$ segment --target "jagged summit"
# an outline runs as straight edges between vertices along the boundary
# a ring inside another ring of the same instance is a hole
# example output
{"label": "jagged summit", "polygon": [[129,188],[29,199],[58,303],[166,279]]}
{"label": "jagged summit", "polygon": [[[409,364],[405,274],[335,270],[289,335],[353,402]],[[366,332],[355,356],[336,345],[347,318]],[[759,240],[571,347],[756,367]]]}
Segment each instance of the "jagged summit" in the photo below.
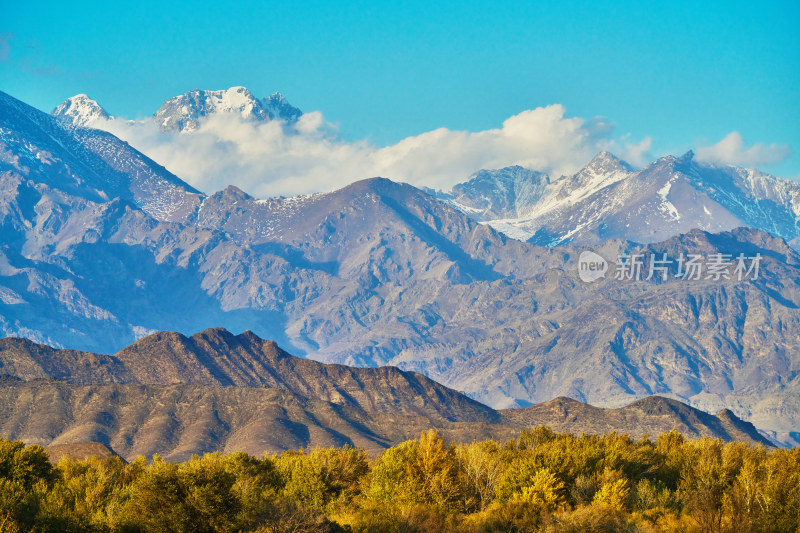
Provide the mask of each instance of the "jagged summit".
{"label": "jagged summit", "polygon": [[290,104],[281,93],[277,92],[266,98],[260,99],[254,96],[250,90],[239,85],[225,90],[206,90],[194,89],[184,94],[176,96],[165,101],[153,117],[163,131],[192,131],[197,129],[200,119],[213,114],[228,113],[236,113],[247,119],[259,121],[278,120],[293,123],[302,115],[301,111]]}
{"label": "jagged summit", "polygon": [[586,166],[583,170],[590,169],[596,171],[608,172],[619,171],[631,171],[634,169],[626,162],[610,152],[604,150],[598,153]]}
{"label": "jagged summit", "polygon": [[[676,167],[683,167],[687,165],[697,164],[694,159],[694,152],[690,150],[679,156],[672,154],[668,154],[660,157],[644,168],[667,167],[671,168]],[[703,167],[712,167],[713,165],[703,163]]]}
{"label": "jagged summit", "polygon": [[62,123],[73,126],[85,127],[89,127],[95,122],[100,119],[106,119],[113,118],[97,102],[85,94],[78,94],[67,99],[53,110],[50,114]]}
{"label": "jagged summit", "polygon": [[582,169],[574,175],[555,178],[543,173],[516,165],[494,170],[481,170],[471,175],[465,182],[455,185],[450,193],[433,193],[438,197],[480,222],[490,222],[495,228],[512,237],[527,241],[533,234],[526,227],[514,225],[514,221],[538,215],[544,210],[556,209],[577,199],[585,197],[611,184],[627,177],[634,170],[629,164],[607,151],[601,151]]}
{"label": "jagged summit", "polygon": [[281,92],[276,92],[263,100],[265,100],[275,105],[280,105],[289,104],[288,100],[285,97]]}

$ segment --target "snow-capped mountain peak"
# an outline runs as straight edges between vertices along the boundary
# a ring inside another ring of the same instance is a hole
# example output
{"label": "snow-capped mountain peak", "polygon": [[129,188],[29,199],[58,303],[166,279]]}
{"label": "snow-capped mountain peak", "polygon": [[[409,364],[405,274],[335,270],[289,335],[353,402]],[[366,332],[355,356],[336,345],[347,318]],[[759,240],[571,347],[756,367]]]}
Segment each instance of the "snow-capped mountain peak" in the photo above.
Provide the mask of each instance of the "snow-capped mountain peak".
{"label": "snow-capped mountain peak", "polygon": [[266,100],[272,102],[279,102],[281,103],[287,101],[281,92],[276,92],[271,95],[264,100]]}
{"label": "snow-capped mountain peak", "polygon": [[89,97],[85,94],[79,94],[67,99],[53,110],[50,114],[62,123],[73,126],[85,127],[89,127],[99,119],[108,119],[112,117],[94,100]]}
{"label": "snow-capped mountain peak", "polygon": [[586,166],[573,176],[562,177],[555,183],[555,187],[558,191],[554,196],[554,202],[550,202],[553,207],[563,202],[559,200],[566,200],[570,204],[587,197],[608,186],[625,179],[634,171],[629,164],[607,151],[602,151],[595,156]]}
{"label": "snow-capped mountain peak", "polygon": [[694,152],[690,150],[680,156],[666,155],[661,157],[649,165],[649,167],[669,167],[675,169],[684,169],[691,165],[696,164],[694,160]]}
{"label": "snow-capped mountain peak", "polygon": [[162,130],[175,130],[183,132],[189,132],[197,129],[202,118],[213,114],[232,113],[240,114],[244,119],[260,121],[280,120],[290,123],[295,122],[303,112],[288,103],[281,93],[277,92],[267,98],[259,99],[253,95],[251,91],[241,86],[235,86],[225,90],[204,90],[196,89],[169,99],[163,103],[153,117]]}
{"label": "snow-capped mountain peak", "polygon": [[[655,242],[689,230],[723,231],[742,226],[754,227],[790,241],[800,238],[800,185],[795,182],[774,177],[752,169],[703,163],[695,160],[693,151],[689,151],[680,156],[667,155],[637,171],[611,153],[601,152],[576,174],[555,179],[539,180],[534,188],[532,180],[522,180],[536,194],[507,195],[507,175],[513,168],[479,172],[455,187],[450,194],[436,194],[471,217],[515,238],[550,246],[573,242],[585,245],[616,238],[643,243]],[[499,211],[495,206],[506,207]]]}
{"label": "snow-capped mountain peak", "polygon": [[584,170],[590,170],[596,172],[602,172],[604,173],[620,171],[631,171],[632,167],[627,163],[608,151],[601,151],[587,164]]}

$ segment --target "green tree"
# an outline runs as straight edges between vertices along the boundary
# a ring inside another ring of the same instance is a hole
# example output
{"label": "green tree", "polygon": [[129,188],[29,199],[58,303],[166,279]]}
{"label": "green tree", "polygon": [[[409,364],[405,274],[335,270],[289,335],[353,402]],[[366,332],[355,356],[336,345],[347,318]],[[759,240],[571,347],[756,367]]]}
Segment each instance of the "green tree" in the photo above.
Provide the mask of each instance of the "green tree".
{"label": "green tree", "polygon": [[40,509],[42,493],[46,493],[55,478],[47,453],[41,446],[36,445],[26,446],[23,442],[0,439],[0,523],[3,530],[12,531],[30,529],[35,522]]}
{"label": "green tree", "polygon": [[30,489],[36,482],[41,481],[49,483],[54,479],[52,466],[47,453],[41,446],[36,445],[26,446],[22,441],[11,441],[4,439],[0,439],[0,478],[12,481],[19,484],[26,489]]}
{"label": "green tree", "polygon": [[189,462],[179,465],[165,462],[156,454],[150,467],[133,482],[130,490],[131,496],[126,505],[125,513],[131,523],[146,531],[215,533],[235,530],[241,504],[234,491],[235,476],[225,469],[225,460],[218,454],[207,454],[201,458],[193,457]]}

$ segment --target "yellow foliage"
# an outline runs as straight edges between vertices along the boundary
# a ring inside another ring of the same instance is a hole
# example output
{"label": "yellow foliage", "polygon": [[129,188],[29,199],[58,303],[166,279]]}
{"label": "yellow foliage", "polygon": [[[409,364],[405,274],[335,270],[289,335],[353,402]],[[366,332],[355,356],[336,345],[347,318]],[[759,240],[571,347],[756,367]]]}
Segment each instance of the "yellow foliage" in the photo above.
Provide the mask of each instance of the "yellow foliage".
{"label": "yellow foliage", "polygon": [[363,450],[348,447],[284,452],[275,456],[256,458],[243,453],[203,455],[182,463],[168,462],[156,455],[149,464],[143,456],[127,464],[119,458],[77,460],[67,459],[51,468],[42,449],[0,439],[0,533],[22,531],[184,531],[219,533],[283,531],[328,532],[421,532],[484,533],[504,531],[560,533],[590,531],[685,532],[797,532],[800,525],[800,449],[777,450],[710,439],[689,440],[674,431],[658,437],[655,442],[618,434],[574,436],[539,428],[507,443],[489,441],[453,446],[434,430],[388,449],[371,461]]}
{"label": "yellow foliage", "polygon": [[531,484],[521,489],[521,491],[517,492],[512,499],[528,501],[532,503],[543,505],[547,509],[554,509],[564,503],[564,483],[559,479],[548,469],[544,468],[536,472],[531,480]]}
{"label": "yellow foliage", "polygon": [[608,482],[603,484],[595,495],[593,502],[597,504],[605,505],[618,510],[622,510],[626,507],[628,495],[630,490],[625,479],[617,479],[616,481]]}

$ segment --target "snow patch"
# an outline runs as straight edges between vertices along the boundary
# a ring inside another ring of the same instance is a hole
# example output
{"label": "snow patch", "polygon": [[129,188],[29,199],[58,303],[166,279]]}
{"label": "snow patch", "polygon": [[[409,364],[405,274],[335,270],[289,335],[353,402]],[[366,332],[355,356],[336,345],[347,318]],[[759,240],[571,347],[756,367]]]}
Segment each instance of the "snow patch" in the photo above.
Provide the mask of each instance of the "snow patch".
{"label": "snow patch", "polygon": [[532,237],[533,233],[521,227],[505,221],[490,221],[488,222],[481,222],[481,224],[486,224],[488,225],[497,231],[511,238],[522,241],[526,241]]}
{"label": "snow patch", "polygon": [[657,191],[657,195],[661,198],[661,202],[659,206],[659,209],[674,220],[680,220],[680,214],[676,207],[667,199],[672,186],[674,178],[668,181],[662,188]]}

